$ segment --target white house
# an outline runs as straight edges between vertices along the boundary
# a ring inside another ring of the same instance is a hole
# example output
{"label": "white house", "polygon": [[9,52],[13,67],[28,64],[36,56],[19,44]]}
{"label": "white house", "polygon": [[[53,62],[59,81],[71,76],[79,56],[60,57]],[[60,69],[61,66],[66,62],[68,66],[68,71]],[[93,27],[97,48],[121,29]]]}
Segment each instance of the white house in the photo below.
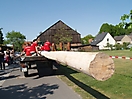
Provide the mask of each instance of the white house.
{"label": "white house", "polygon": [[116,41],[114,39],[109,33],[104,32],[102,33],[97,35],[93,41],[92,43],[91,41],[91,45],[94,45],[99,46],[99,50],[108,49],[110,49],[106,46],[109,44],[114,45],[116,44]]}

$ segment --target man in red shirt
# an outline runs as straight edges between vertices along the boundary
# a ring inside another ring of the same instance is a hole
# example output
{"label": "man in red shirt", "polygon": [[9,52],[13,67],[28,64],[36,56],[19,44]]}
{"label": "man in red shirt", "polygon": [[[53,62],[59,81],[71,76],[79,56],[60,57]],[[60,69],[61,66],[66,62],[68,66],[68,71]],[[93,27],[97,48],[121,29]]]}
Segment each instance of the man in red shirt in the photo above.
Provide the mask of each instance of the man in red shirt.
{"label": "man in red shirt", "polygon": [[40,47],[41,51],[45,50],[44,46],[42,46]]}
{"label": "man in red shirt", "polygon": [[46,51],[50,51],[51,50],[50,46],[51,48],[51,43],[47,40],[44,44],[43,49]]}
{"label": "man in red shirt", "polygon": [[33,54],[31,53],[36,53],[37,51],[38,41],[35,41],[31,44],[30,49],[30,53]]}
{"label": "man in red shirt", "polygon": [[30,43],[26,44],[26,46],[23,51],[24,52],[26,53],[26,56],[31,56],[30,51],[30,44],[28,44]]}

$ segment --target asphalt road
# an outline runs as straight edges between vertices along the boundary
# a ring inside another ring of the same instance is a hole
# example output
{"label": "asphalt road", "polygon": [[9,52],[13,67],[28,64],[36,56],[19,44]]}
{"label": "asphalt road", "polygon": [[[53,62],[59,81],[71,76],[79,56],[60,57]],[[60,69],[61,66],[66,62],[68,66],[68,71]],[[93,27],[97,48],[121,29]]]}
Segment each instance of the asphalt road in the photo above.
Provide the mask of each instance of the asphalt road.
{"label": "asphalt road", "polygon": [[9,65],[11,66],[6,66],[6,70],[0,70],[0,99],[81,99],[81,97],[77,94],[69,87],[55,75],[42,77],[40,78],[38,77],[36,69],[32,70],[30,76],[26,78],[24,77],[22,72],[20,72],[19,67],[18,65]]}

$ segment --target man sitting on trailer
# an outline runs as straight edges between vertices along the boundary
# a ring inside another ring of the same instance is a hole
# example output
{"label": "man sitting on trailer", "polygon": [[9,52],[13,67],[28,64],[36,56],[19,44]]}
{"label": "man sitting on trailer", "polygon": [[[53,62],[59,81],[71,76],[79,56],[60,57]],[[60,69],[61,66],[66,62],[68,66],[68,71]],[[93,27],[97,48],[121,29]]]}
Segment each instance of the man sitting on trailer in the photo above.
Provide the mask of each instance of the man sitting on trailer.
{"label": "man sitting on trailer", "polygon": [[29,43],[27,43],[25,48],[24,48],[23,52],[25,52],[26,56],[31,56],[30,51],[31,51],[31,47]]}
{"label": "man sitting on trailer", "polygon": [[48,40],[44,43],[43,48],[43,50],[46,51],[51,51],[51,44]]}
{"label": "man sitting on trailer", "polygon": [[38,43],[37,39],[36,41],[32,42],[31,46],[30,47],[30,52],[32,56],[36,56],[36,55],[38,51],[37,49]]}

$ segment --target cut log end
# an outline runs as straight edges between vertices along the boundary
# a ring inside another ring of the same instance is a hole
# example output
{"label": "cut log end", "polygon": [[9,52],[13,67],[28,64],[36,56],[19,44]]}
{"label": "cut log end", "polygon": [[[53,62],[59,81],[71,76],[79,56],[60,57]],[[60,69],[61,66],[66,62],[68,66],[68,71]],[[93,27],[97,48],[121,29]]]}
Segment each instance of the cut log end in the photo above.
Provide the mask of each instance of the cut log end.
{"label": "cut log end", "polygon": [[102,81],[104,81],[108,79],[114,74],[114,69],[115,71],[114,67],[114,63],[113,59],[112,59],[107,55],[103,53],[98,53],[94,59],[90,64],[89,69],[89,74],[97,80]]}

